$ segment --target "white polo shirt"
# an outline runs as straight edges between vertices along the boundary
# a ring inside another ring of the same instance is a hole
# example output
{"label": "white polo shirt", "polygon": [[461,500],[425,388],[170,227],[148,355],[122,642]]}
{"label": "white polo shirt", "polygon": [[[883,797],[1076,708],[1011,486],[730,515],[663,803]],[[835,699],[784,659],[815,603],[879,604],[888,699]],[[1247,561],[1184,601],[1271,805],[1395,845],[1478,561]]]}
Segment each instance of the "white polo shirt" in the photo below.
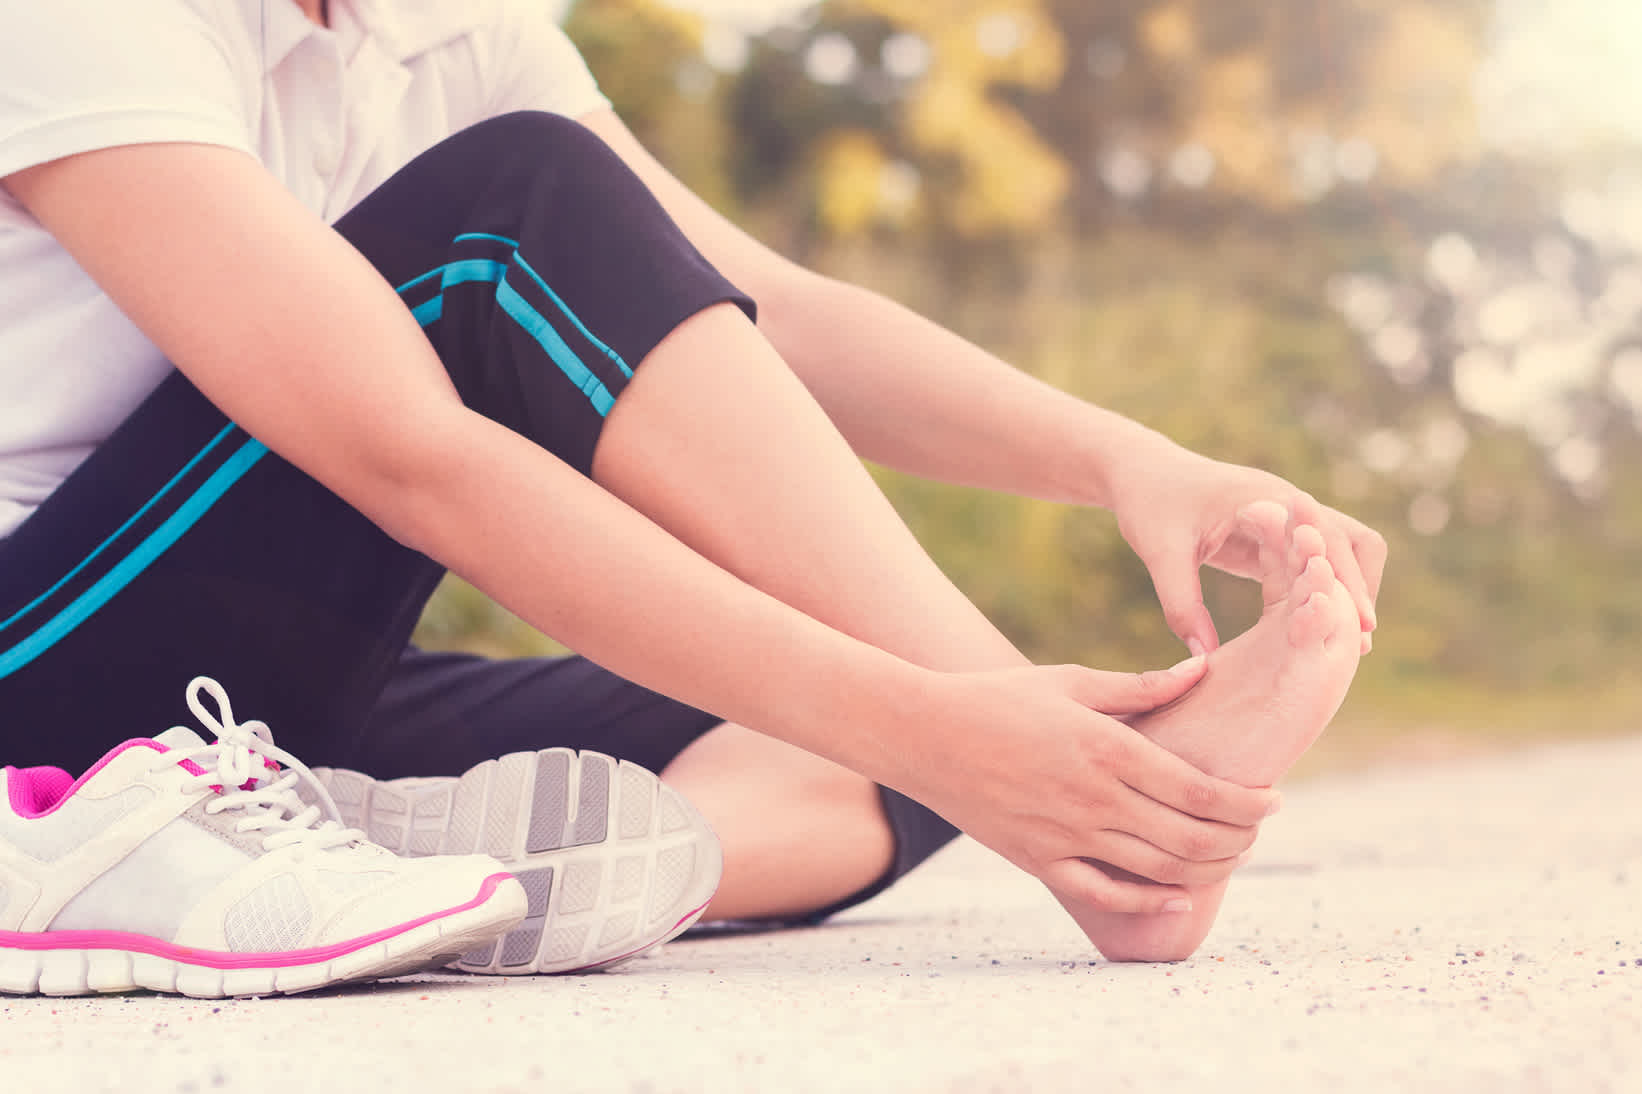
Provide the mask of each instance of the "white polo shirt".
{"label": "white polo shirt", "polygon": [[[309,208],[333,222],[419,153],[459,130],[496,115],[529,108],[578,117],[608,106],[582,60],[538,0],[330,0],[332,28],[316,27],[288,0],[0,0],[0,177],[68,155],[115,146],[165,142],[208,143],[250,152]],[[14,529],[170,372],[166,359],[27,212],[0,189],[0,537]]]}

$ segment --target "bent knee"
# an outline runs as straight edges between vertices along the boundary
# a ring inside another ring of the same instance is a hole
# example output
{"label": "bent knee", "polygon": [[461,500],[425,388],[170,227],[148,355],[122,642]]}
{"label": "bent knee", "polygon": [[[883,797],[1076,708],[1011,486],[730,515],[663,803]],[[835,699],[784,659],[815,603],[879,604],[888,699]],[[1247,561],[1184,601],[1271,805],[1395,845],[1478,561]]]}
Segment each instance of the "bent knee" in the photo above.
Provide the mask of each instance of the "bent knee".
{"label": "bent knee", "polygon": [[522,150],[537,150],[564,147],[577,150],[593,147],[606,147],[602,139],[580,123],[563,115],[544,111],[524,110],[495,116],[474,124],[455,135],[452,140],[467,138]]}
{"label": "bent knee", "polygon": [[611,171],[621,175],[631,174],[624,161],[595,133],[570,117],[543,111],[519,111],[486,119],[452,136],[445,143],[460,149],[461,158],[482,166],[493,178],[550,175],[561,185],[574,184],[579,180],[599,181]]}

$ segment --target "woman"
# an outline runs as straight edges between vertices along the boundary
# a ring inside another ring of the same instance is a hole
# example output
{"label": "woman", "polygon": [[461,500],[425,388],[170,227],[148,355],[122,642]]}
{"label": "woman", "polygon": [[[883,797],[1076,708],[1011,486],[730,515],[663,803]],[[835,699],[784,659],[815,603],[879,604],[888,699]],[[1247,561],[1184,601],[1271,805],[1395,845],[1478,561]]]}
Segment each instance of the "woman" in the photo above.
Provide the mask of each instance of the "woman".
{"label": "woman", "polygon": [[[166,0],[134,12],[73,0],[43,10],[15,3],[0,100],[0,260],[1,508],[0,699],[10,713],[0,745],[12,760],[90,763],[124,728],[164,725],[183,680],[209,671],[305,758],[381,777],[454,775],[491,757],[563,744],[660,769],[718,831],[726,870],[708,917],[813,917],[857,901],[899,877],[962,828],[1044,881],[1109,953],[1154,958],[1207,930],[1218,893],[1276,798],[1203,773],[1125,723],[1192,690],[1221,651],[1196,581],[1201,562],[1265,580],[1281,657],[1262,647],[1257,671],[1219,673],[1190,698],[1238,713],[1239,752],[1281,767],[1327,722],[1369,632],[1385,547],[1376,534],[1270,475],[1197,457],[1138,425],[1053,391],[882,298],[796,268],[740,233],[667,174],[617,120],[566,39],[526,0],[453,5],[426,0]],[[858,456],[949,481],[1111,508],[1154,577],[1168,620],[1196,657],[1166,674],[1126,675],[1033,666],[943,578],[874,487]],[[404,648],[423,601],[448,567],[589,660],[503,664],[425,656]],[[485,798],[485,823],[522,832],[539,803],[521,790]],[[494,972],[560,968],[538,951],[523,963],[478,962]],[[551,866],[523,850],[498,845],[508,865]],[[571,793],[562,772],[535,790]]]}

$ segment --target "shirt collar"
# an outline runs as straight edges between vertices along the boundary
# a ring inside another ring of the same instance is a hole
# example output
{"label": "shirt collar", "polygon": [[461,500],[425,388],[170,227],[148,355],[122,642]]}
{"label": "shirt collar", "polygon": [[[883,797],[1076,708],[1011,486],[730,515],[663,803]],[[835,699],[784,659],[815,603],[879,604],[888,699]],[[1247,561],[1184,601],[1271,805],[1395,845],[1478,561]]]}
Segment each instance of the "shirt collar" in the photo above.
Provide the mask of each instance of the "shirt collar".
{"label": "shirt collar", "polygon": [[[481,15],[472,11],[470,4],[436,0],[331,0],[333,10],[346,4],[356,21],[392,61],[402,64],[423,53],[478,29],[483,23]],[[263,71],[272,72],[303,42],[324,30],[308,20],[292,0],[243,0],[254,33],[259,33]]]}
{"label": "shirt collar", "polygon": [[317,29],[291,0],[242,0],[247,24],[256,40],[264,72],[271,72],[279,67],[290,54]]}
{"label": "shirt collar", "polygon": [[356,20],[378,43],[383,52],[397,62],[403,64],[419,55],[472,32],[483,25],[482,15],[474,11],[475,3],[446,0],[331,0],[333,5],[345,5],[351,8]]}

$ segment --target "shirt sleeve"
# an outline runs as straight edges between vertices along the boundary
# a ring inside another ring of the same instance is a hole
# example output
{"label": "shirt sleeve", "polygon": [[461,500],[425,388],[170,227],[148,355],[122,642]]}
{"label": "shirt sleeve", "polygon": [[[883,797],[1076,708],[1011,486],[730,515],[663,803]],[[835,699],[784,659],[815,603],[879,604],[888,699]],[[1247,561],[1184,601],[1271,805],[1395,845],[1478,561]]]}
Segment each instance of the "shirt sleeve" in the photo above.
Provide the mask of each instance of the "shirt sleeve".
{"label": "shirt sleeve", "polygon": [[251,152],[252,139],[240,88],[218,30],[187,0],[147,0],[137,3],[95,0],[0,0],[0,138],[0,178],[26,168],[79,153],[124,145],[169,142],[206,143]]}
{"label": "shirt sleeve", "polygon": [[546,13],[549,6],[537,0],[501,0],[501,13],[494,26],[490,104],[490,116],[525,110],[545,111],[575,118],[610,107],[611,103],[603,94],[581,55],[558,24]]}

